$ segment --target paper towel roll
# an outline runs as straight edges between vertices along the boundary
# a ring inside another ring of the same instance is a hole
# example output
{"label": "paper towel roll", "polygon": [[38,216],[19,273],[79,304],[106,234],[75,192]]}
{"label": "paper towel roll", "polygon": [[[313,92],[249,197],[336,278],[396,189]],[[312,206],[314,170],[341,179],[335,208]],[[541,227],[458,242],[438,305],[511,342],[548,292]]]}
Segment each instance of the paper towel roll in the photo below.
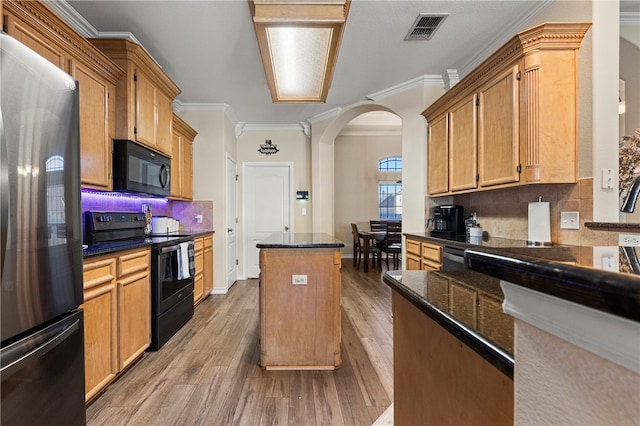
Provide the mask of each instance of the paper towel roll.
{"label": "paper towel roll", "polygon": [[540,202],[530,202],[528,205],[528,244],[533,245],[550,245],[551,241],[550,234],[550,217],[549,202]]}

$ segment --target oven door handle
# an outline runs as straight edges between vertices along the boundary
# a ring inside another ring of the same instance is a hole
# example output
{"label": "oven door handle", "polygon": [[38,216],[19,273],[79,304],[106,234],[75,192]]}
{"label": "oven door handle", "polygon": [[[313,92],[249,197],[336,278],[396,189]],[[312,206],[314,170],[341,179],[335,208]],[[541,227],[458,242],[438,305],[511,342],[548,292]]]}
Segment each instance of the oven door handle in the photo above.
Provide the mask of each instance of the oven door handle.
{"label": "oven door handle", "polygon": [[179,246],[177,245],[173,245],[175,246],[163,247],[161,248],[160,253],[163,254],[171,252],[178,251],[179,250]]}

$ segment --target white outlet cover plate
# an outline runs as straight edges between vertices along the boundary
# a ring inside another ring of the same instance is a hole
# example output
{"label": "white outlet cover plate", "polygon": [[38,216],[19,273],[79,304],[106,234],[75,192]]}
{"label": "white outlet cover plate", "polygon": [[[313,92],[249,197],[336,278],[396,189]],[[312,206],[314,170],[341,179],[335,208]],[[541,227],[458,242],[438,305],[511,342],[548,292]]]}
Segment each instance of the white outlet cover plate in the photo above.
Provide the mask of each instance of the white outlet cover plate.
{"label": "white outlet cover plate", "polygon": [[560,229],[579,229],[579,212],[561,212],[560,225]]}
{"label": "white outlet cover plate", "polygon": [[640,234],[619,234],[619,246],[634,247],[640,247]]}

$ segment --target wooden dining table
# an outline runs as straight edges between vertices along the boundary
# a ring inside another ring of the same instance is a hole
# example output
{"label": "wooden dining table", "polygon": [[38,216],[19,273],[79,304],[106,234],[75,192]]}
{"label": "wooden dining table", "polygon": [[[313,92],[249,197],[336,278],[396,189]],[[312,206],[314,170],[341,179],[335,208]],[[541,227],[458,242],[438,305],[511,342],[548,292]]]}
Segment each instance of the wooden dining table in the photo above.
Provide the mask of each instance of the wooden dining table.
{"label": "wooden dining table", "polygon": [[366,231],[359,231],[359,235],[363,240],[363,271],[368,273],[369,267],[369,255],[370,247],[378,241],[382,241],[386,236],[386,232],[382,231],[378,232]]}

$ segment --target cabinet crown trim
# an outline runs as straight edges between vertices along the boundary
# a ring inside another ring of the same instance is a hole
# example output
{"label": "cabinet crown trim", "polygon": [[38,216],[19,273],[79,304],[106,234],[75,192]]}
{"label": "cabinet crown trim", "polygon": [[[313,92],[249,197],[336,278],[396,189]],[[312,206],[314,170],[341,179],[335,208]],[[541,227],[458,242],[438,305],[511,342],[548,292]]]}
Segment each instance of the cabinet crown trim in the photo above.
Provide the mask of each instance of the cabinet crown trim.
{"label": "cabinet crown trim", "polygon": [[125,39],[93,38],[88,40],[112,60],[125,60],[130,61],[135,64],[137,68],[152,77],[158,86],[170,99],[174,99],[177,95],[181,93],[181,89],[173,82],[141,45]]}
{"label": "cabinet crown trim", "polygon": [[591,24],[587,22],[547,22],[520,32],[506,43],[424,111],[422,115],[429,120],[445,112],[450,102],[461,97],[474,90],[484,82],[485,76],[496,73],[513,65],[523,57],[534,52],[544,50],[577,50]]}

